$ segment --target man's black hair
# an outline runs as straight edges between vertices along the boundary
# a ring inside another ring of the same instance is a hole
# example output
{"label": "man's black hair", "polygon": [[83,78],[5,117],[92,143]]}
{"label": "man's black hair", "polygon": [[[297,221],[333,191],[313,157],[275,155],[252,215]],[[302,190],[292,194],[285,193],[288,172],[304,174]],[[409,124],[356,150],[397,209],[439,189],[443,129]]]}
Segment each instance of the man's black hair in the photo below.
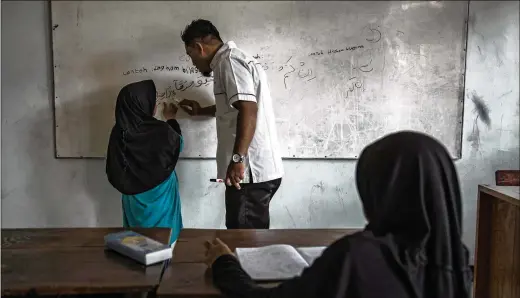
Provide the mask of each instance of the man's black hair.
{"label": "man's black hair", "polygon": [[208,36],[211,36],[216,39],[222,42],[219,31],[217,29],[210,21],[202,19],[198,19],[191,22],[184,30],[181,35],[183,42],[187,45],[191,44],[194,40],[198,39],[202,39]]}

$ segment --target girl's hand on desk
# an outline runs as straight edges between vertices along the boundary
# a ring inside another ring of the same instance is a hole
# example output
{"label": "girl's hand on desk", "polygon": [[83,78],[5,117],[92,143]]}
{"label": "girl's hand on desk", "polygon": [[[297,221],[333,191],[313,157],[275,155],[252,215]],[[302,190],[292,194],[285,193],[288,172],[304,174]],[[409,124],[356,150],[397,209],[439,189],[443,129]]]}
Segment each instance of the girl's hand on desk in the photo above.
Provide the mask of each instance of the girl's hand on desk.
{"label": "girl's hand on desk", "polygon": [[212,265],[220,256],[225,255],[232,255],[232,252],[228,246],[218,238],[216,238],[212,243],[208,241],[206,241],[205,245],[207,250],[206,253],[206,258],[205,262],[209,268],[210,267],[213,266]]}

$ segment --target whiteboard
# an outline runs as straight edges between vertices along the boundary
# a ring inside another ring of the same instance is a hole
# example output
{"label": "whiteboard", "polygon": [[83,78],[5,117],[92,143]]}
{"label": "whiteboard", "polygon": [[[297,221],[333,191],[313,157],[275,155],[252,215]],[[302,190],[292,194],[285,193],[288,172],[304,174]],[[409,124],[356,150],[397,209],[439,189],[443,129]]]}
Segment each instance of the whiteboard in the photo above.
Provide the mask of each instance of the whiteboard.
{"label": "whiteboard", "polygon": [[[127,83],[152,78],[156,83],[158,100],[195,99],[206,105],[213,104],[212,79],[202,78],[186,55],[180,35],[185,26],[195,18],[211,19],[225,41],[232,40],[242,49],[256,58],[268,74],[273,100],[282,153],[285,158],[356,158],[365,145],[390,132],[407,129],[425,132],[439,139],[454,157],[460,157],[462,110],[464,84],[466,27],[468,2],[402,1],[355,2],[325,1],[308,2],[288,1],[281,2],[165,1],[52,1],[52,16],[56,141],[56,157],[105,157],[111,127],[114,123],[114,107],[119,90]],[[216,151],[215,118],[191,118],[181,112],[179,116],[186,146],[182,158],[214,158]]]}

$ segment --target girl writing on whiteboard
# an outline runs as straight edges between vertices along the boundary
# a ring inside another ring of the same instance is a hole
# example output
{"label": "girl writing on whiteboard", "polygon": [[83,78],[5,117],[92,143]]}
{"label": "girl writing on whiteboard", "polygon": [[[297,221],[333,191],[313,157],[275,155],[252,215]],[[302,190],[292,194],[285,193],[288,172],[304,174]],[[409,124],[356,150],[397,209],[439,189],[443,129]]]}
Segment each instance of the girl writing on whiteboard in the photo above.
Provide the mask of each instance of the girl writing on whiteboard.
{"label": "girl writing on whiteboard", "polygon": [[157,120],[154,116],[156,105],[156,88],[153,80],[146,80],[126,85],[118,95],[115,112],[116,122],[111,132],[107,154],[106,171],[108,179],[112,186],[122,193],[123,227],[163,227],[172,229],[169,244],[173,246],[182,228],[181,206],[178,181],[175,171],[175,167],[183,147],[183,140],[179,124],[174,118],[178,109],[172,104],[163,103],[163,115],[167,122]]}

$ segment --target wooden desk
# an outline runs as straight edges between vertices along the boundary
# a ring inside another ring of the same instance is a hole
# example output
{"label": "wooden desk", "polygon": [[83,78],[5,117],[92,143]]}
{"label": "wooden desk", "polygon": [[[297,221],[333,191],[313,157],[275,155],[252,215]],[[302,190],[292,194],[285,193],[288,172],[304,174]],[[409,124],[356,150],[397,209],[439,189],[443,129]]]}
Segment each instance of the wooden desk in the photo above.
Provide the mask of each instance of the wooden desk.
{"label": "wooden desk", "polygon": [[217,234],[217,230],[213,229],[183,229],[180,233],[174,248],[172,260],[173,263],[188,262],[203,262],[204,260],[205,248],[204,243],[207,241],[211,241],[215,238]]}
{"label": "wooden desk", "polygon": [[520,210],[519,187],[511,186],[491,186],[479,185],[476,246],[475,251],[475,267],[474,298],[520,298]]}
{"label": "wooden desk", "polygon": [[283,230],[279,229],[263,230],[194,230],[184,229],[181,234],[175,248],[173,261],[166,270],[157,291],[157,295],[161,297],[220,297],[220,293],[213,285],[207,266],[203,263],[205,250],[204,241],[218,237],[222,240],[233,250],[237,247],[257,247],[274,244],[287,244],[295,246],[322,246],[327,245],[348,234],[355,233],[358,229],[295,229]]}
{"label": "wooden desk", "polygon": [[[125,228],[39,228],[17,229],[2,229],[1,233],[2,240],[1,249],[7,249],[51,248],[76,247],[104,247],[104,236],[110,233],[122,231]],[[164,243],[169,243],[170,229],[158,228],[151,229],[143,228],[136,228],[131,230],[157,240]]]}
{"label": "wooden desk", "polygon": [[[162,268],[161,264],[146,267],[128,258],[111,251],[105,250],[103,238],[107,233],[125,230],[121,228],[86,228],[72,229],[2,229],[2,260],[1,275],[2,296],[21,296],[29,293],[42,295],[116,293],[149,292],[154,291],[158,285]],[[170,229],[131,229],[167,244],[170,236]]]}

